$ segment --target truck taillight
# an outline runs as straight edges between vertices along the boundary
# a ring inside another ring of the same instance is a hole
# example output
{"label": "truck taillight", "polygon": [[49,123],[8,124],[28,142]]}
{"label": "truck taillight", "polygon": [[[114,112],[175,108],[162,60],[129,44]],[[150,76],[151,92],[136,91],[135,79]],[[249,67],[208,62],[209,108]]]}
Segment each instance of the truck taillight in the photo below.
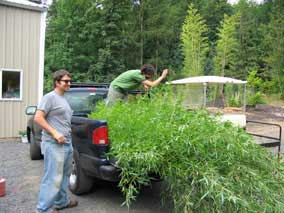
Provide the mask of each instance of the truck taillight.
{"label": "truck taillight", "polygon": [[107,145],[108,143],[108,128],[105,126],[97,128],[93,132],[93,144],[100,145]]}

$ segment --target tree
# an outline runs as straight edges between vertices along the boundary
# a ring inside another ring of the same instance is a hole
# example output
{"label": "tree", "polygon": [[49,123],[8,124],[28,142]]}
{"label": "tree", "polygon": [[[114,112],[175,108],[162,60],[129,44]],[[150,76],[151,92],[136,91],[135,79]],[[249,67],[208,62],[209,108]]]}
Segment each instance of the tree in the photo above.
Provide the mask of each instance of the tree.
{"label": "tree", "polygon": [[237,33],[239,44],[237,56],[237,62],[234,74],[235,78],[246,79],[248,74],[251,70],[258,70],[259,68],[258,60],[261,53],[259,48],[261,41],[260,30],[259,26],[260,26],[257,13],[260,6],[255,3],[251,2],[247,0],[240,0],[238,4],[235,7],[234,13],[240,16],[239,21],[240,19],[238,26]]}
{"label": "tree", "polygon": [[112,80],[117,75],[126,69],[126,62],[127,58],[123,56],[129,54],[126,49],[130,46],[129,32],[133,29],[128,29],[128,23],[132,16],[131,12],[132,2],[126,0],[122,0],[114,2],[109,0],[100,1],[82,0],[59,0],[54,3],[50,9],[48,21],[46,45],[46,67],[45,71],[46,77],[50,76],[50,73],[56,69],[63,68],[70,70],[74,81],[95,81],[99,82],[103,81],[108,82]]}
{"label": "tree", "polygon": [[283,86],[284,82],[284,13],[283,15],[284,7],[284,2],[281,0],[275,0],[274,3],[271,14],[271,18],[270,22],[268,26],[268,32],[266,36],[266,41],[267,39],[269,49],[268,50],[268,54],[267,61],[269,65],[271,68],[271,74],[272,78],[276,84],[277,88],[277,91],[280,92],[282,98],[284,98],[284,90]]}
{"label": "tree", "polygon": [[232,7],[231,5],[227,3],[227,0],[193,0],[193,4],[195,5],[198,10],[200,14],[204,19],[208,28],[207,34],[210,43],[214,44],[216,42],[218,29],[224,17],[224,13],[230,16],[233,14]]}
{"label": "tree", "polygon": [[214,63],[213,58],[215,54],[216,43],[217,37],[217,31],[224,17],[224,14],[230,15],[230,17],[233,13],[232,6],[228,4],[227,0],[193,0],[193,4],[195,5],[198,10],[200,14],[204,19],[208,28],[208,30],[206,36],[208,37],[209,43],[209,51],[207,55],[205,64],[204,69],[204,74],[206,75],[214,73]]}
{"label": "tree", "polygon": [[[256,76],[260,77],[265,80],[274,80],[267,87],[273,83],[277,85],[277,91],[282,91],[282,81],[277,80],[283,76],[282,69],[282,39],[281,35],[283,31],[282,22],[283,0],[265,0],[263,4],[258,5],[248,0],[240,0],[238,4],[233,6],[225,0],[127,0],[75,0],[56,0],[48,11],[48,20],[46,36],[45,63],[45,91],[50,90],[52,86],[51,81],[51,73],[57,69],[64,68],[71,72],[73,80],[83,82],[89,81],[110,82],[118,75],[126,70],[139,68],[144,63],[151,63],[157,66],[157,72],[168,66],[174,73],[171,78],[184,75],[195,75],[210,74],[220,69],[220,74],[228,75],[238,78],[245,79],[250,71],[257,70]],[[223,20],[224,14],[230,16],[239,14],[239,21],[236,25],[237,44],[238,51],[233,51],[235,47],[235,40],[230,41],[234,37],[230,20]]]}
{"label": "tree", "polygon": [[132,14],[130,13],[132,4],[126,0],[115,1],[105,0],[100,2],[100,4],[94,5],[91,9],[87,10],[85,19],[86,23],[82,30],[86,32],[83,37],[87,44],[91,52],[94,57],[90,64],[88,71],[88,75],[91,76],[90,80],[98,82],[104,81],[109,82],[116,76],[126,69],[127,61],[128,48],[131,44],[131,41],[129,33],[129,24],[128,22]]}
{"label": "tree", "polygon": [[194,76],[201,75],[205,72],[203,70],[206,58],[206,55],[208,51],[208,39],[205,35],[208,29],[203,19],[195,8],[193,4],[191,4],[188,9],[188,14],[185,19],[184,23],[182,27],[181,39],[182,51],[184,57],[183,68],[183,73],[188,76]]}
{"label": "tree", "polygon": [[136,22],[135,26],[136,38],[134,37],[140,49],[139,51],[140,65],[144,63],[154,63],[159,71],[164,67],[171,67],[178,70],[182,66],[180,66],[182,59],[179,47],[179,36],[181,31],[181,27],[185,16],[186,16],[186,10],[187,2],[183,0],[178,0],[174,1],[168,0],[163,1],[157,0],[141,0],[136,2],[134,9],[134,14],[136,14]]}
{"label": "tree", "polygon": [[137,0],[133,1],[125,0],[119,0],[115,1],[109,0],[59,0],[54,2],[49,11],[47,30],[46,36],[45,87],[46,91],[51,89],[51,72],[60,68],[68,69],[71,73],[74,81],[86,81],[109,82],[122,72],[128,69],[139,68],[142,63],[149,63],[156,64],[158,69],[162,69],[162,66],[168,66],[173,69],[180,70],[182,58],[179,47],[179,37],[183,20],[186,14],[186,2],[182,0],[173,1],[169,0],[161,2],[157,0]]}
{"label": "tree", "polygon": [[84,43],[80,41],[81,37],[80,36],[81,32],[80,27],[84,24],[83,19],[85,11],[92,5],[88,0],[73,0],[72,2],[67,0],[62,0],[54,2],[51,7],[48,14],[48,18],[46,36],[45,59],[45,91],[51,90],[52,86],[52,82],[51,73],[56,70],[62,68],[68,69],[72,74],[74,80],[85,79],[83,75],[85,68],[84,66],[80,66],[80,72],[78,72],[74,66],[78,63],[76,60],[77,56],[81,57],[76,51],[77,47],[81,46],[83,50]]}
{"label": "tree", "polygon": [[233,77],[234,77],[233,69],[235,65],[236,61],[236,56],[238,44],[238,41],[236,37],[236,26],[238,22],[238,17],[237,15],[229,17],[230,16],[224,15],[224,19],[219,30],[216,51],[216,55],[214,59],[215,65],[215,74],[220,76],[224,76],[227,75]]}

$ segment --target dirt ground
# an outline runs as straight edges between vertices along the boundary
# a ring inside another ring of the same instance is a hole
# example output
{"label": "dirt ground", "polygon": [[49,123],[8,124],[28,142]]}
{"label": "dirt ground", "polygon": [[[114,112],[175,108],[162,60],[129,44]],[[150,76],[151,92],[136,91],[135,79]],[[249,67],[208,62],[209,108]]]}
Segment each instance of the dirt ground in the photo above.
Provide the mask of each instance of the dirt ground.
{"label": "dirt ground", "polygon": [[[252,121],[265,122],[278,125],[281,127],[270,125],[261,124],[249,123],[247,125],[247,132],[250,132],[262,135],[265,135],[270,137],[279,138],[280,134],[282,135],[282,130],[284,127],[284,106],[259,105],[258,105],[254,108],[248,108],[247,111],[247,121]],[[270,142],[277,141],[273,139],[268,139],[257,137],[256,136],[256,141],[259,143]],[[284,146],[283,148],[284,141],[282,136],[281,149],[280,153],[283,154],[284,152]],[[276,152],[277,151],[277,147],[276,148],[272,148],[270,149]]]}
{"label": "dirt ground", "polygon": [[280,106],[262,105],[258,105],[254,108],[247,108],[247,115],[248,119],[255,119],[265,121],[275,122],[280,124],[282,123],[283,125],[284,121],[284,106]]}

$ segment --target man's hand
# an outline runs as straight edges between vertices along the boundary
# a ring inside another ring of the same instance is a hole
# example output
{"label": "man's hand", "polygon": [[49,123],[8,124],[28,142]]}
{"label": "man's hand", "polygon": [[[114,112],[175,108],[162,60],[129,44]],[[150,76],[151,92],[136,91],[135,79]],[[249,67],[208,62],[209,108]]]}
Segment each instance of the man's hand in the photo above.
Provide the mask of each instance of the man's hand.
{"label": "man's hand", "polygon": [[54,129],[51,133],[53,137],[57,140],[58,143],[65,143],[65,137],[60,133],[55,130]]}
{"label": "man's hand", "polygon": [[145,90],[143,91],[148,92],[150,87],[144,84],[143,83],[144,89]]}
{"label": "man's hand", "polygon": [[39,124],[42,128],[49,132],[50,132],[51,135],[56,139],[58,143],[63,144],[61,143],[65,143],[65,138],[62,134],[58,132],[52,127],[48,124],[45,118],[46,117],[46,113],[45,112],[41,110],[37,110],[34,118],[35,122]]}
{"label": "man's hand", "polygon": [[152,81],[146,80],[141,83],[144,85],[144,90],[145,88],[145,86],[150,87],[156,86],[166,77],[168,73],[168,69],[164,69],[160,77],[154,81]]}
{"label": "man's hand", "polygon": [[168,69],[164,69],[161,76],[163,77],[163,79],[167,76],[168,72]]}

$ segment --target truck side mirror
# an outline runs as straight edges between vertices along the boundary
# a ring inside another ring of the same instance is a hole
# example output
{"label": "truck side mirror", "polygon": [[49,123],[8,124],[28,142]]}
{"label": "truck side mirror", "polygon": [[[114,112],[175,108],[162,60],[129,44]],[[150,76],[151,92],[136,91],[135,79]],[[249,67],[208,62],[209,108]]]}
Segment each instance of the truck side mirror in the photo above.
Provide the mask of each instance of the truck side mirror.
{"label": "truck side mirror", "polygon": [[26,115],[34,115],[37,109],[37,106],[28,106],[25,111]]}

